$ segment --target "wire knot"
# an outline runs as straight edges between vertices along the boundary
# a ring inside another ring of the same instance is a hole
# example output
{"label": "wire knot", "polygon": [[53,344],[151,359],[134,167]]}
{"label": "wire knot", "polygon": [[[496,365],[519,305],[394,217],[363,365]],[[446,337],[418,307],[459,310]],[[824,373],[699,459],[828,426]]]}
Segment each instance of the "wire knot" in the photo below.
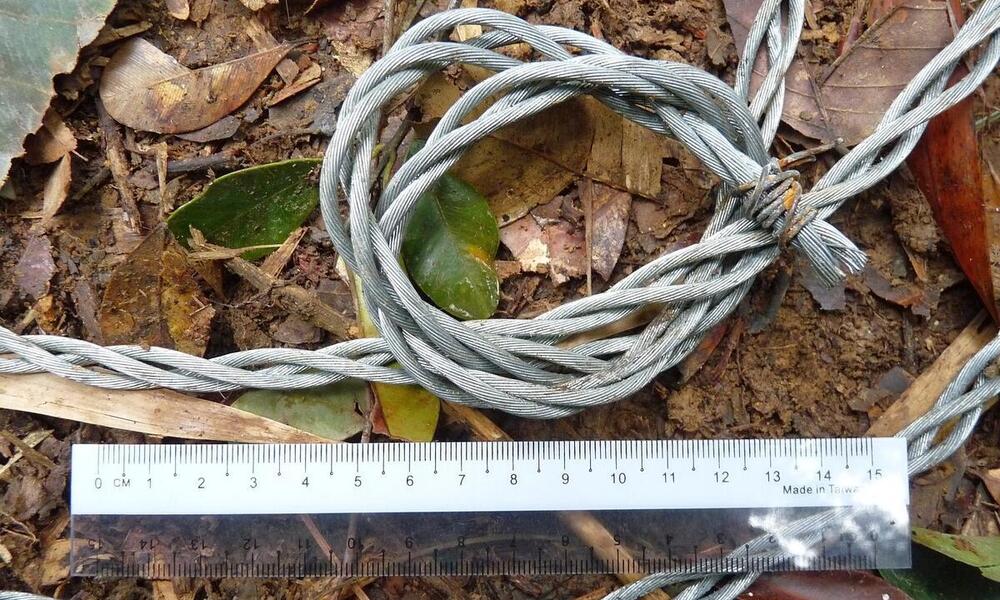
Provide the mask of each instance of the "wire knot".
{"label": "wire knot", "polygon": [[799,179],[800,174],[796,169],[782,170],[777,160],[773,160],[762,168],[760,176],[756,183],[740,187],[737,191],[744,194],[744,207],[750,217],[766,229],[770,230],[781,247],[785,248],[798,233],[818,215],[814,208],[799,203],[803,191]]}

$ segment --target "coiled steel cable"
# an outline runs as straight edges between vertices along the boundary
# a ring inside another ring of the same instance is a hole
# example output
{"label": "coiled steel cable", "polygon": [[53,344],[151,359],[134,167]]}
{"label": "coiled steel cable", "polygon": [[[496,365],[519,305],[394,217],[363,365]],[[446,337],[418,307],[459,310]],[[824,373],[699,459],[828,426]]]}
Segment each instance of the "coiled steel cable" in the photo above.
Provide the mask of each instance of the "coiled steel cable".
{"label": "coiled steel cable", "polygon": [[[803,20],[804,0],[766,0],[752,25],[733,89],[713,76],[688,65],[630,57],[590,36],[564,28],[532,25],[511,15],[487,9],[448,10],[418,23],[356,82],[343,104],[336,131],[325,153],[320,185],[322,218],[337,250],[363,283],[368,310],[382,337],[346,341],[315,351],[278,348],[251,350],[205,359],[168,349],[133,346],[106,347],[59,336],[21,336],[0,327],[0,373],[50,372],[86,384],[115,389],[171,388],[199,393],[247,388],[310,388],[351,377],[389,383],[418,383],[447,401],[497,409],[532,418],[556,418],[627,397],[685,357],[712,327],[729,315],[746,295],[757,274],[773,262],[786,244],[802,255],[825,282],[833,282],[864,267],[865,255],[826,220],[845,200],[883,179],[903,161],[923,134],[927,121],[972,93],[1000,62],[1000,0],[984,0],[950,43],[919,72],[890,106],[878,126],[807,192],[767,154],[783,110],[785,72],[794,57]],[[721,179],[714,214],[698,244],[660,256],[600,294],[577,300],[530,320],[504,319],[460,322],[423,300],[398,262],[402,234],[414,204],[473,144],[504,126],[578,96],[591,95],[626,118],[680,141]],[[441,119],[423,147],[399,169],[373,204],[371,196],[377,178],[372,160],[383,108],[432,73],[457,63],[481,66],[496,73],[473,87]],[[996,340],[973,359],[930,412],[902,433],[910,440],[911,473],[941,461],[968,437],[984,403],[998,391],[1000,382],[979,376],[998,351]],[[652,304],[663,308],[641,333],[561,348],[558,341],[616,322]],[[681,598],[732,598],[755,578],[754,573],[727,579],[720,575],[703,576]],[[652,576],[609,596],[630,599],[661,585],[697,576],[667,573]],[[770,68],[754,98],[749,98],[750,68],[763,44]],[[440,35],[459,25],[482,25],[489,31],[464,43],[438,41]],[[544,60],[525,64],[495,50],[514,43],[528,43]],[[977,55],[963,79],[946,86],[957,64],[972,53]],[[940,424],[958,415],[959,423],[941,444],[932,444]],[[466,120],[482,104],[498,97],[478,118]],[[812,522],[789,527],[815,527]]]}

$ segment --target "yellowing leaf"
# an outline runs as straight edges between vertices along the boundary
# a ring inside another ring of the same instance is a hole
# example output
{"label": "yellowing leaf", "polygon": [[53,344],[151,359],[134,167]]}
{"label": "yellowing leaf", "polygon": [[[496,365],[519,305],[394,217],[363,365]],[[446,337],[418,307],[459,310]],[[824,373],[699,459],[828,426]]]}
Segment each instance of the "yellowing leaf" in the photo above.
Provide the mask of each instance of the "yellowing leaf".
{"label": "yellowing leaf", "polygon": [[440,412],[440,399],[419,385],[396,385],[376,383],[372,385],[378,401],[389,435],[396,438],[414,442],[428,442],[433,440]]}
{"label": "yellowing leaf", "polygon": [[165,228],[160,225],[112,272],[98,314],[98,318],[106,343],[153,345],[172,348],[194,355],[203,355],[209,339],[211,323],[215,310],[201,292],[192,269],[182,251],[168,235]]}
{"label": "yellowing leaf", "polygon": [[[396,385],[372,382],[371,387],[377,399],[376,406],[384,421],[386,432],[393,437],[415,442],[433,441],[440,413],[441,400],[419,385]],[[366,307],[360,282],[347,269],[343,261],[338,261],[338,270],[344,279],[349,280],[358,318],[364,336],[374,337],[380,334],[373,323]]]}
{"label": "yellowing leaf", "polygon": [[134,129],[164,133],[182,133],[197,130],[216,122],[244,103],[290,49],[289,45],[280,45],[242,58],[195,70],[189,69],[145,40],[137,38],[125,43],[112,57],[101,78],[100,95],[106,109],[115,120]]}

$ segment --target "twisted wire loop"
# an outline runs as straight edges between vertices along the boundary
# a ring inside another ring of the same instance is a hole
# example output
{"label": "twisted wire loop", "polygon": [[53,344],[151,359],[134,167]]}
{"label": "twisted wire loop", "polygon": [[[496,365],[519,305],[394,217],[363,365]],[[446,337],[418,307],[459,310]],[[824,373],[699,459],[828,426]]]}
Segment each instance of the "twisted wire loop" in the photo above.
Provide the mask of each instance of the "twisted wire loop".
{"label": "twisted wire loop", "polygon": [[[744,202],[747,213],[765,229],[770,229],[781,247],[785,247],[801,230],[816,217],[817,211],[810,207],[803,208],[798,202],[802,192],[802,187],[798,180],[799,174],[796,170],[781,171],[777,159],[772,159],[761,171],[761,175]],[[784,224],[779,227],[779,220],[784,216]]]}
{"label": "twisted wire loop", "polygon": [[[342,106],[338,127],[327,149],[320,183],[322,216],[336,248],[362,282],[369,311],[382,337],[344,341],[316,351],[281,348],[258,349],[204,359],[163,348],[130,346],[101,347],[81,340],[52,336],[21,336],[0,328],[0,373],[48,372],[92,385],[117,389],[165,387],[194,392],[219,392],[248,387],[279,389],[313,387],[350,377],[388,383],[418,383],[448,401],[500,409],[526,417],[555,418],[629,396],[689,353],[708,330],[728,315],[747,293],[756,275],[774,261],[784,245],[801,254],[824,280],[833,282],[863,267],[865,255],[826,220],[843,201],[891,173],[916,143],[928,120],[971,93],[993,69],[1000,55],[998,0],[987,0],[971,17],[949,45],[922,70],[893,103],[872,135],[844,157],[810,191],[803,191],[794,171],[784,171],[767,153],[781,116],[785,70],[793,58],[802,23],[804,0],[766,0],[752,26],[733,88],[691,65],[633,58],[590,36],[564,28],[532,25],[510,15],[482,8],[447,11],[424,20],[407,32],[354,86]],[[573,301],[531,320],[506,319],[460,322],[423,300],[398,261],[402,233],[415,202],[473,143],[520,119],[587,93],[627,118],[684,143],[722,182],[716,193],[716,211],[699,243],[656,258],[601,294]],[[496,73],[469,90],[441,119],[421,150],[403,165],[373,202],[372,191],[377,179],[372,158],[383,108],[429,75],[456,63],[481,66]],[[663,309],[642,332],[563,348],[557,342],[612,324],[652,304]],[[753,98],[748,100],[751,59],[764,44],[771,67]],[[487,33],[465,43],[439,41],[442,34],[463,23],[485,26]],[[956,63],[987,39],[967,75],[945,90],[945,84]],[[497,51],[516,42],[530,45],[543,60],[523,63]],[[467,117],[495,98],[477,119]]]}
{"label": "twisted wire loop", "polygon": [[[81,340],[52,336],[20,336],[0,327],[0,373],[32,373],[46,371],[86,384],[117,389],[165,387],[195,392],[227,391],[246,387],[284,389],[326,385],[349,377],[387,383],[418,383],[445,400],[536,418],[556,418],[627,397],[685,357],[745,297],[757,274],[771,264],[785,246],[802,255],[823,280],[832,283],[863,267],[866,255],[826,220],[848,198],[875,184],[895,169],[917,143],[929,120],[975,91],[1000,61],[1000,0],[984,0],[955,37],[901,92],[872,134],[841,159],[807,192],[794,171],[784,170],[767,154],[782,114],[785,73],[794,57],[803,22],[804,0],[765,0],[750,30],[733,88],[708,73],[684,64],[634,58],[595,38],[566,28],[532,25],[511,15],[481,8],[446,11],[418,23],[358,80],[343,103],[336,131],[326,150],[320,182],[321,212],[336,249],[362,283],[368,310],[382,337],[344,341],[316,351],[281,348],[258,349],[205,359],[162,348],[131,346],[102,347]],[[682,143],[721,180],[715,196],[716,210],[699,243],[655,258],[601,294],[573,301],[530,320],[506,319],[460,322],[422,299],[398,259],[404,229],[416,201],[475,143],[507,125],[583,94],[592,96],[626,118]],[[465,93],[440,120],[422,148],[400,167],[376,199],[371,198],[378,179],[373,159],[383,109],[433,73],[456,64],[476,65],[495,73]],[[938,462],[970,433],[983,403],[999,384],[983,379],[968,389],[995,352],[973,360],[931,413],[908,430],[913,471]],[[681,598],[732,598],[756,577],[666,573],[652,576],[611,596],[630,599],[664,583],[702,576]],[[663,306],[659,314],[642,332],[563,348],[557,342],[610,325],[650,305]],[[749,98],[751,65],[763,45],[770,67],[757,92]],[[441,35],[460,25],[481,25],[487,32],[464,43],[440,41]],[[528,44],[542,60],[524,63],[498,51],[511,44]],[[933,445],[934,433],[944,420],[962,414],[960,423],[941,444]],[[977,54],[964,78],[945,88],[954,67],[970,53]],[[814,532],[815,521],[790,526]],[[488,102],[493,102],[474,119],[469,117]]]}

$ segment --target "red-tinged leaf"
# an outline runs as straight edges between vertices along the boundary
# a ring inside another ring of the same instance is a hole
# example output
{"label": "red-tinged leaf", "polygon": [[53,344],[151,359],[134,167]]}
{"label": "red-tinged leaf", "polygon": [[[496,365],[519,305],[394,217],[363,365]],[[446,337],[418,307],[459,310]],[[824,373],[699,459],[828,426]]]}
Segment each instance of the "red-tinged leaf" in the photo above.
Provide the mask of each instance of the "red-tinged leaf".
{"label": "red-tinged leaf", "polygon": [[740,600],[841,600],[845,599],[858,600],[911,600],[910,596],[876,576],[864,571],[826,571],[824,572],[794,572],[763,575],[745,592],[740,596]]}
{"label": "red-tinged leaf", "polygon": [[[973,102],[971,97],[930,121],[923,136],[906,161],[918,186],[934,212],[935,218],[949,242],[956,260],[995,320],[1000,320],[996,292],[998,288],[990,262],[992,242],[986,211],[992,208],[984,193],[981,161],[974,123]],[[904,0],[875,0],[868,6],[864,20],[873,23],[904,4]],[[948,14],[960,27],[964,20],[959,0],[948,0]],[[948,84],[952,84],[968,73],[964,66],[959,65]],[[941,22],[941,29],[951,27],[949,20]],[[861,21],[861,15],[855,15],[854,21]]]}
{"label": "red-tinged leaf", "polygon": [[992,271],[990,259],[992,240],[987,227],[986,202],[983,192],[980,156],[973,122],[972,99],[969,98],[931,121],[924,135],[908,159],[908,164],[920,189],[931,206],[936,220],[950,244],[955,258],[995,320],[999,319],[996,294],[997,286]]}
{"label": "red-tinged leaf", "polygon": [[727,319],[710,330],[698,345],[678,366],[681,384],[687,382],[703,367],[725,338],[731,327],[731,322]]}

